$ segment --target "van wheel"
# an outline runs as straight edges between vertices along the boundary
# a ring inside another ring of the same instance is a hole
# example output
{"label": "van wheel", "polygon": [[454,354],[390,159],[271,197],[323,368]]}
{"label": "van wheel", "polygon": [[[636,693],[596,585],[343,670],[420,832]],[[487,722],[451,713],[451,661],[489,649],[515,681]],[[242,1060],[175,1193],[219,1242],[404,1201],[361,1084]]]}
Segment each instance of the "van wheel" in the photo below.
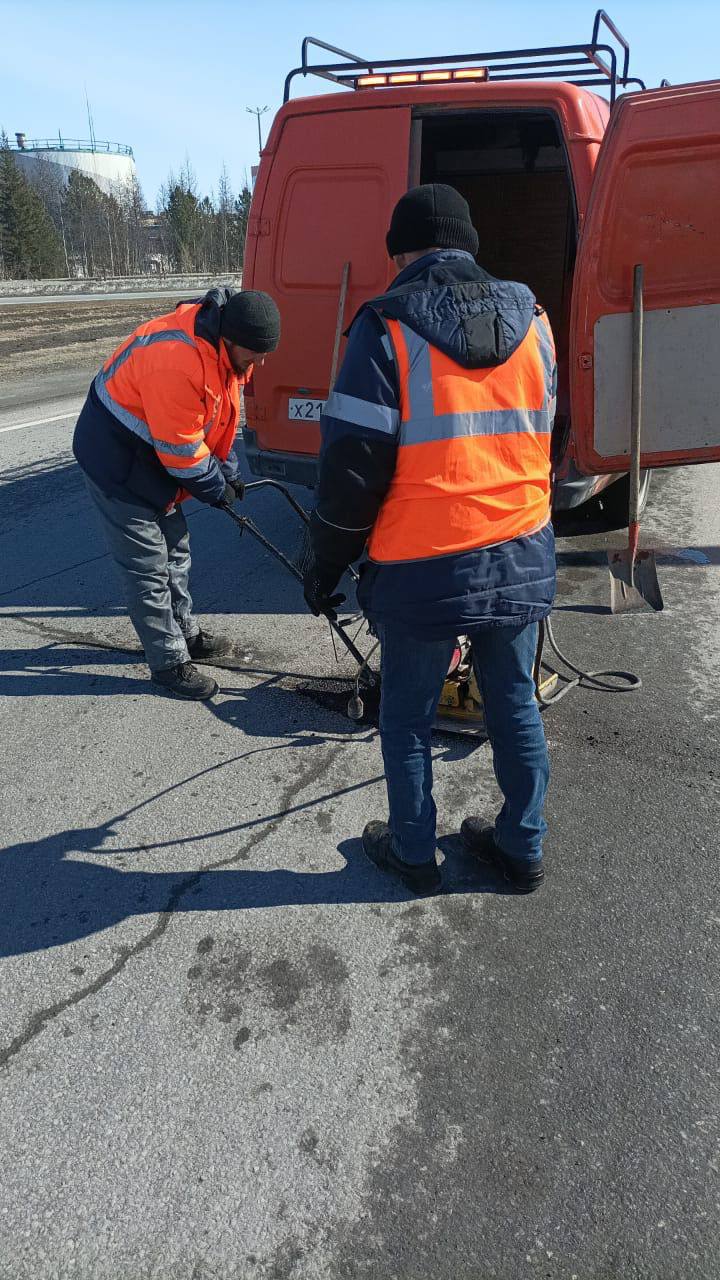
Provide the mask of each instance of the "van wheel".
{"label": "van wheel", "polygon": [[[598,495],[597,500],[601,508],[603,517],[609,529],[627,528],[629,521],[629,475],[626,474],[609,486]],[[640,499],[639,506],[640,516],[644,512],[650,488],[651,478],[651,470],[641,471],[640,482]]]}

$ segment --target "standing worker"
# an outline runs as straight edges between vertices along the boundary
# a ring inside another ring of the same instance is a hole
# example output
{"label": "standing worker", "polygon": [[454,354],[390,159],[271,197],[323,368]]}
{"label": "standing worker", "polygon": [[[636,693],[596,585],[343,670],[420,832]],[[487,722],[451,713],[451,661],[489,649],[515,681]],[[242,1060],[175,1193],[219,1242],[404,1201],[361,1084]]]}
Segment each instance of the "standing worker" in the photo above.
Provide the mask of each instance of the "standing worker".
{"label": "standing worker", "polygon": [[481,860],[492,862],[519,892],[530,892],[542,883],[543,809],[549,774],[547,751],[532,675],[540,620],[550,612],[555,590],[554,538],[550,519],[550,442],[556,391],[555,347],[547,318],[525,285],[494,279],[474,262],[479,243],[467,203],[453,187],[431,183],[408,191],[395,207],[385,243],[400,273],[387,293],[363,306],[352,324],[342,368],[324,410],[317,504],[311,522],[313,558],[305,577],[306,602],[315,613],[332,612],[345,597],[333,594],[345,569],[368,545],[369,561],[362,566],[358,598],[382,645],[380,729],[389,805],[389,823],[369,822],[362,835],[367,857],[418,893],[434,893],[442,883],[436,860],[436,810],[432,795],[431,731],[457,635],[469,635],[503,807],[492,827],[471,816],[461,824],[465,843]]}
{"label": "standing worker", "polygon": [[180,304],[174,311],[142,325],[114,352],[94,379],[74,433],[73,452],[85,475],[88,491],[101,517],[111,555],[123,579],[129,614],[143,646],[153,683],[174,696],[203,701],[218,692],[215,680],[195,667],[190,659],[211,659],[227,650],[229,641],[201,630],[193,615],[188,585],[190,558],[189,530],[180,504],[190,496],[213,506],[231,505],[244,491],[233,446],[239,419],[239,393],[253,364],[263,365],[265,355],[278,347],[281,320],[275,303],[266,293],[214,288],[198,302]]}

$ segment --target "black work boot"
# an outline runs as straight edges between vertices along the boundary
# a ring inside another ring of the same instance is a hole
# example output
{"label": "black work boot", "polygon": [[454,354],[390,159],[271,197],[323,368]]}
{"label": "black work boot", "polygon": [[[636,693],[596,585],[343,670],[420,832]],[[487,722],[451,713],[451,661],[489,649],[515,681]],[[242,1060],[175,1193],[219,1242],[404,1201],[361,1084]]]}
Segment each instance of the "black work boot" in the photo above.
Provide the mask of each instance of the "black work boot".
{"label": "black work boot", "polygon": [[511,858],[500,849],[494,838],[494,828],[477,817],[468,817],[462,822],[460,834],[466,846],[480,861],[492,864],[510,883],[517,893],[531,893],[541,885],[545,875],[542,859],[534,861]]}
{"label": "black work boot", "polygon": [[211,677],[198,671],[194,665],[188,661],[164,670],[151,673],[151,681],[170,695],[189,700],[206,700],[214,696],[218,691],[218,683]]}
{"label": "black work boot", "polygon": [[399,857],[395,851],[393,837],[387,824],[377,821],[372,821],[366,825],[362,837],[363,848],[366,855],[377,867],[401,880],[405,887],[420,895],[437,893],[441,887],[441,876],[435,858],[420,864],[411,864]]}
{"label": "black work boot", "polygon": [[188,651],[191,658],[197,660],[209,660],[227,653],[231,646],[230,640],[224,636],[216,636],[209,632],[201,629],[187,644]]}

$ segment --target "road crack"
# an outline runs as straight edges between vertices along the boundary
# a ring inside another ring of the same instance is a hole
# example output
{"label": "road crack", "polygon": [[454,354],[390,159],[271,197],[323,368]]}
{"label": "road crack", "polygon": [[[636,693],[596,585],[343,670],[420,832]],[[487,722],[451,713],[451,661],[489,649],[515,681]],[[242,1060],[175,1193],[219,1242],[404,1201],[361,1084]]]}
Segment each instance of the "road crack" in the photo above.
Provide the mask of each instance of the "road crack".
{"label": "road crack", "polygon": [[337,743],[329,754],[324,756],[322,763],[314,762],[283,790],[278,813],[270,818],[268,825],[254,832],[239,851],[228,857],[209,862],[181,880],[172,891],[154,926],[134,946],[123,948],[113,964],[91,982],[63,999],[38,1010],[30,1016],[24,1028],[0,1052],[0,1068],[5,1067],[29,1044],[33,1042],[46,1028],[67,1010],[77,1006],[109,985],[131,962],[150,949],[167,931],[181,900],[201,882],[205,874],[229,867],[240,860],[245,861],[249,853],[267,840],[293,811],[292,803],[304,789],[326,773],[346,743]]}

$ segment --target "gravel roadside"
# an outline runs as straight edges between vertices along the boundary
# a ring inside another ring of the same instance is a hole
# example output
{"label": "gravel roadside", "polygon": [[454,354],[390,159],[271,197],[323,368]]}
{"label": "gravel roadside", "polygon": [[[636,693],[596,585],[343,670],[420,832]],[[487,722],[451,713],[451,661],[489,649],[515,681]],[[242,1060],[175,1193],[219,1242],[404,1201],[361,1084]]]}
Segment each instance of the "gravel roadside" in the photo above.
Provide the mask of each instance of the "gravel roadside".
{"label": "gravel roadside", "polygon": [[175,297],[120,302],[106,301],[91,303],[34,305],[0,309],[0,383],[26,378],[46,377],[52,373],[87,372],[88,378],[119,342],[139,324],[174,308],[179,300]]}

